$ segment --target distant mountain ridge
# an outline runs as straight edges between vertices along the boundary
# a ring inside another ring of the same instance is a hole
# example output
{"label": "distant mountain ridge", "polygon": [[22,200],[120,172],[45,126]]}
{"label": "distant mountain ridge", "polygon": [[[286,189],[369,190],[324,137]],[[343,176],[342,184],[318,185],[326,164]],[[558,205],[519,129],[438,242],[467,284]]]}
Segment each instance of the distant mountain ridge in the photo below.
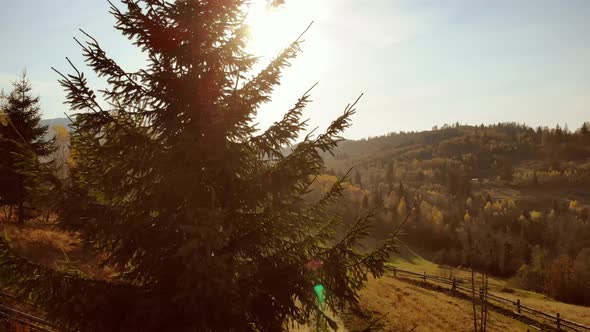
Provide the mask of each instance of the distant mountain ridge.
{"label": "distant mountain ridge", "polygon": [[54,125],[62,125],[68,129],[69,130],[70,129],[69,127],[71,123],[70,119],[66,118],[52,118],[50,119],[42,119],[40,122],[41,125],[47,125],[50,127]]}

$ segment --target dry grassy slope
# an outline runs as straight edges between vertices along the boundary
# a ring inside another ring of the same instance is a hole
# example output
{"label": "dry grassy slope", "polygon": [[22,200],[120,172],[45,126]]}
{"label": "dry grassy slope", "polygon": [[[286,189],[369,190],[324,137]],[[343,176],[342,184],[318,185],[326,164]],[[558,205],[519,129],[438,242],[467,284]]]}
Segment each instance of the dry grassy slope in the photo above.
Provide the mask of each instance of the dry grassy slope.
{"label": "dry grassy slope", "polygon": [[50,268],[61,268],[66,264],[75,266],[88,277],[95,279],[107,279],[114,271],[105,267],[99,267],[99,261],[89,252],[80,248],[79,239],[74,233],[66,233],[55,228],[50,224],[31,222],[21,225],[11,222],[5,222],[0,215],[0,235],[20,254],[34,262]]}
{"label": "dry grassy slope", "polygon": [[[385,315],[380,321],[379,331],[398,331],[402,332],[411,331],[419,332],[434,331],[473,331],[471,302],[449,296],[443,293],[423,288],[388,276],[378,279],[370,279],[365,289],[361,292],[360,301],[360,312],[344,314],[338,319],[339,331],[361,331],[369,326],[370,322]],[[527,331],[527,325],[492,311],[489,322],[489,331]],[[315,331],[315,328],[295,327],[291,332],[308,332]]]}
{"label": "dry grassy slope", "polygon": [[[508,280],[497,278],[489,278],[490,292],[496,295],[513,300],[520,299],[523,305],[553,314],[560,313],[561,317],[587,325],[590,325],[590,307],[569,304],[553,300],[544,295],[537,293],[513,288]],[[448,277],[450,273],[454,276],[462,278],[470,278],[470,274],[467,270],[455,269],[441,266],[426,260],[415,253],[410,249],[406,247],[402,247],[399,254],[392,258],[391,265],[403,269],[420,273],[426,272],[428,274]],[[507,293],[505,289],[510,289],[512,293]],[[385,277],[385,280],[392,277]]]}
{"label": "dry grassy slope", "polygon": [[[338,331],[362,331],[374,320],[385,315],[381,321],[382,325],[380,330],[389,331],[412,331],[473,331],[472,303],[435,290],[426,289],[393,277],[389,274],[377,279],[370,279],[360,295],[360,311],[343,314],[338,318],[339,326],[343,327]],[[408,270],[443,276],[449,273],[449,269],[437,265],[424,259],[406,247],[402,247],[399,254],[392,258],[392,265]],[[489,331],[527,331],[527,325],[496,312],[490,312]],[[310,332],[316,330],[304,327],[296,327],[292,332]],[[453,269],[452,273],[462,277],[463,271]]]}
{"label": "dry grassy slope", "polygon": [[[389,313],[383,320],[385,331],[407,331],[416,325],[415,331],[469,331],[471,327],[471,306],[470,302],[441,293],[398,280],[389,275],[377,280],[370,279],[366,288],[361,293],[360,303],[361,313],[342,315],[337,319],[339,325],[345,327],[344,331],[363,330],[371,319]],[[54,266],[67,255],[74,261],[78,262],[82,271],[95,278],[106,278],[110,272],[95,268],[95,259],[78,249],[78,240],[75,235],[62,233],[46,225],[30,224],[26,226],[0,222],[0,233],[8,239],[17,250],[39,263],[49,266]],[[501,288],[497,287],[491,290],[506,298],[520,298],[522,303],[531,307],[553,313],[559,312],[565,318],[590,325],[590,308],[566,304],[552,300],[540,294],[517,289],[511,294],[501,292]],[[403,269],[447,277],[450,272],[459,277],[468,277],[466,271],[439,266],[422,258],[408,248],[401,248],[400,254],[393,258],[391,264]],[[494,331],[526,331],[526,325],[497,313],[492,313],[490,329]],[[507,281],[499,279],[491,279],[490,282],[504,286]],[[297,331],[315,331],[302,328]]]}
{"label": "dry grassy slope", "polygon": [[[473,331],[472,309],[471,302],[449,296],[443,293],[423,288],[394,278],[389,275],[379,279],[371,279],[361,294],[360,306],[362,311],[372,317],[362,319],[356,315],[343,317],[348,331],[360,330],[367,326],[367,320],[387,314],[381,322],[383,322],[382,330],[389,331],[414,331]],[[495,312],[491,312],[488,323],[489,331],[527,331],[527,325],[518,321]]]}

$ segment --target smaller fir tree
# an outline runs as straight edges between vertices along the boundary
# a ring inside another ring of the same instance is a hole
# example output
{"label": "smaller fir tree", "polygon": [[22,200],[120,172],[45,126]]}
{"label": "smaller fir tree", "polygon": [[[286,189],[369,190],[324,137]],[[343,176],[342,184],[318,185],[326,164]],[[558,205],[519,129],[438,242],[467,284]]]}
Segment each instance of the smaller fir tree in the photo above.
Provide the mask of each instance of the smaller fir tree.
{"label": "smaller fir tree", "polygon": [[48,157],[52,151],[52,141],[46,140],[44,136],[48,127],[40,125],[40,112],[39,97],[32,96],[32,89],[30,81],[26,78],[26,72],[23,72],[22,76],[13,83],[13,90],[5,97],[1,107],[2,113],[2,124],[0,128],[0,205],[18,205],[18,220],[22,223],[25,218],[25,203],[29,203],[35,190],[39,172],[38,158]]}

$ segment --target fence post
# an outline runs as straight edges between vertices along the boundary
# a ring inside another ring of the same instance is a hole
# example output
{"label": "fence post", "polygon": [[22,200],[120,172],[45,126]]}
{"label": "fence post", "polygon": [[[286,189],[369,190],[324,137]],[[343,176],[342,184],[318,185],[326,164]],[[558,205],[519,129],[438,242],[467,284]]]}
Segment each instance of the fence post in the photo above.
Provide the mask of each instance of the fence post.
{"label": "fence post", "polygon": [[393,271],[394,277],[397,277],[396,271],[397,271],[396,267],[393,267]]}
{"label": "fence post", "polygon": [[456,291],[456,278],[454,277],[452,281],[452,291]]}
{"label": "fence post", "polygon": [[520,316],[521,313],[521,306],[520,299],[517,299],[516,301],[517,311]]}
{"label": "fence post", "polygon": [[423,279],[425,283],[426,281],[426,272],[423,272]]}
{"label": "fence post", "polygon": [[556,322],[557,328],[559,331],[561,323],[560,321],[561,319],[560,320],[560,315],[558,312],[556,315],[557,320],[556,318]]}

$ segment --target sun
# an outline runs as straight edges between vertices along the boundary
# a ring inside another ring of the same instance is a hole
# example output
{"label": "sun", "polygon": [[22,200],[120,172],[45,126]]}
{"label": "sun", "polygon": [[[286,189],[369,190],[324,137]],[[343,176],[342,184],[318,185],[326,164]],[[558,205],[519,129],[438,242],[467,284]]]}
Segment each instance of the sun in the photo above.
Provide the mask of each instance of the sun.
{"label": "sun", "polygon": [[259,69],[271,59],[275,57],[295,40],[309,27],[310,23],[314,22],[313,27],[303,36],[303,54],[299,56],[297,61],[308,73],[312,73],[319,78],[321,73],[326,71],[337,51],[333,46],[333,38],[331,38],[329,21],[333,18],[333,11],[326,1],[308,0],[287,0],[283,6],[275,7],[268,6],[268,0],[251,0],[248,6],[247,15],[245,22],[248,27],[248,41],[246,47],[248,53],[261,58],[254,70]]}
{"label": "sun", "polygon": [[247,46],[247,51],[256,56],[267,57],[273,57],[292,42],[305,28],[311,21],[306,18],[302,7],[296,5],[294,0],[294,5],[287,5],[279,7],[269,7],[266,0],[253,0],[249,6],[246,22],[248,29],[249,40]]}

